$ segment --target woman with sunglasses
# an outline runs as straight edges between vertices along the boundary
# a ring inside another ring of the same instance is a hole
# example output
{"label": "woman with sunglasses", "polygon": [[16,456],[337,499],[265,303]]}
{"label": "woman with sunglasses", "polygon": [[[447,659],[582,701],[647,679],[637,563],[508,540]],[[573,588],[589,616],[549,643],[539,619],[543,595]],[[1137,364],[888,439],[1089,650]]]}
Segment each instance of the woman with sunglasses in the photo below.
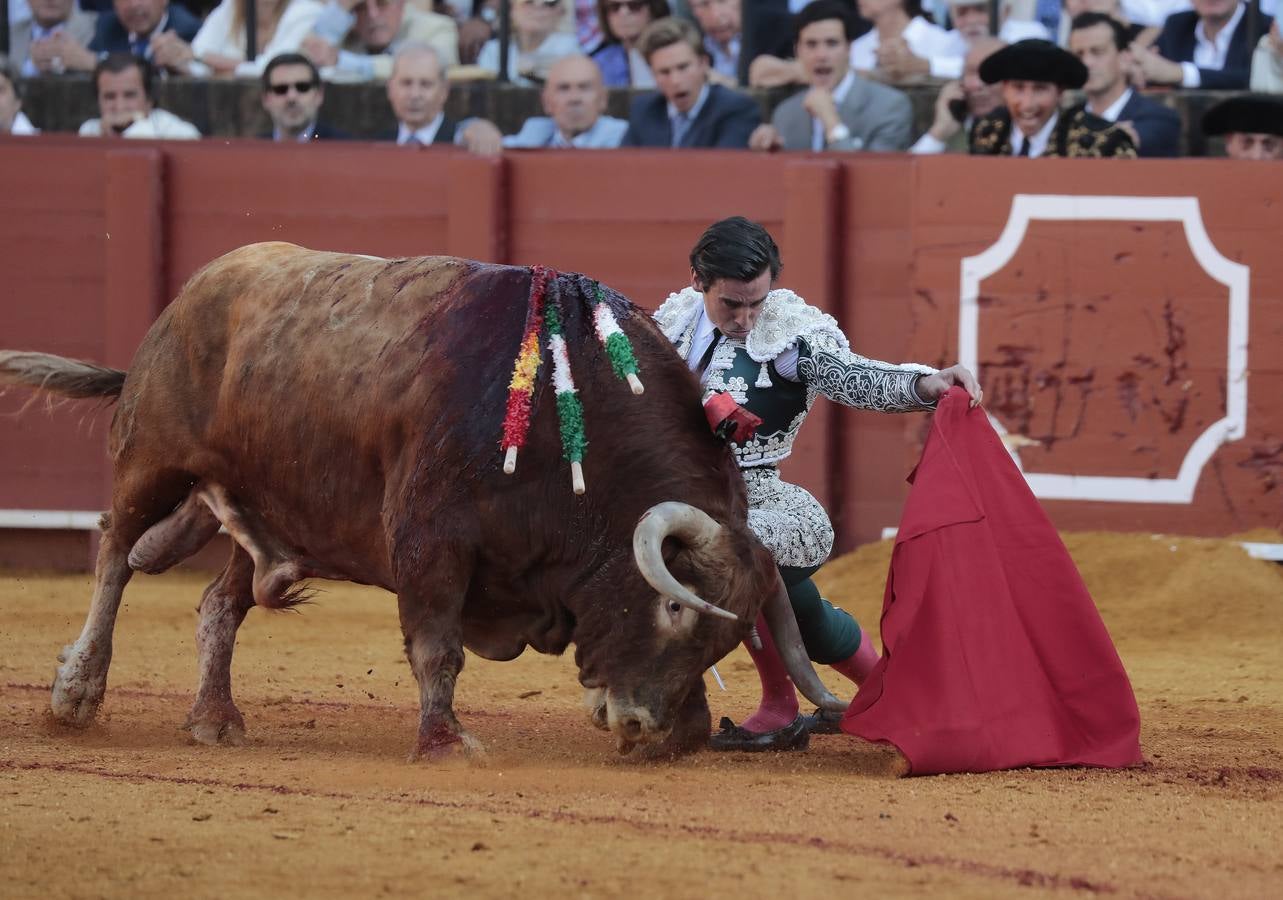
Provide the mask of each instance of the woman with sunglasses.
{"label": "woman with sunglasses", "polygon": [[670,12],[667,0],[597,0],[597,11],[604,42],[591,56],[600,69],[606,87],[654,88],[655,81],[641,53],[636,46],[640,34],[651,22],[668,16]]}
{"label": "woman with sunglasses", "polygon": [[261,74],[266,63],[279,54],[298,52],[303,41],[324,9],[324,5],[316,0],[256,0],[256,50],[254,62],[247,61],[245,24],[247,3],[243,0],[223,0],[210,14],[189,45],[171,31],[158,35],[152,39],[153,63],[174,72],[199,77]]}
{"label": "woman with sunglasses", "polygon": [[[556,30],[563,16],[563,0],[512,0],[512,37],[509,48],[508,73],[512,83],[524,86],[540,86],[546,78],[547,70],[557,59],[581,52],[578,42],[573,34]],[[479,67],[498,73],[499,69],[499,44],[496,38],[488,41],[482,48],[476,63]]]}

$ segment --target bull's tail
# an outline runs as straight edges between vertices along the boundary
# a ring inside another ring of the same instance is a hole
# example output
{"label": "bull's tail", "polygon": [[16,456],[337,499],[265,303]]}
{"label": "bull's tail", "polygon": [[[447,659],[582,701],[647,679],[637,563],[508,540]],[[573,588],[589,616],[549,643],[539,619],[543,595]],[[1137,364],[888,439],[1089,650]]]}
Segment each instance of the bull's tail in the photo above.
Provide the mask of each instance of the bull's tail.
{"label": "bull's tail", "polygon": [[126,376],[125,371],[49,354],[23,351],[0,350],[0,386],[17,385],[29,387],[43,393],[60,395],[72,399],[103,398],[112,400],[121,394]]}

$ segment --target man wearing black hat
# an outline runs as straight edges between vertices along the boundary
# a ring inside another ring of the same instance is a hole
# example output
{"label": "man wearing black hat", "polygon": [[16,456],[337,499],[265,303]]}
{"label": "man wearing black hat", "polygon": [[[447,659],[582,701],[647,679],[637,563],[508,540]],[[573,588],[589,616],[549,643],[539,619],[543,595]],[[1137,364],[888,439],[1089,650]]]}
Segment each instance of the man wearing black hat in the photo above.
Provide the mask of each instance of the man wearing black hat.
{"label": "man wearing black hat", "polygon": [[1242,95],[1225,100],[1208,110],[1202,121],[1203,132],[1210,136],[1225,136],[1226,156],[1235,159],[1268,160],[1283,160],[1283,98],[1263,95]]}
{"label": "man wearing black hat", "polygon": [[971,130],[969,145],[971,154],[1038,157],[1134,158],[1137,154],[1130,136],[1122,129],[1086,111],[1083,104],[1062,110],[1060,105],[1064,89],[1081,89],[1088,77],[1087,68],[1077,57],[1049,41],[1030,39],[1012,44],[992,54],[980,66],[980,78],[990,85],[1000,81],[1004,107],[977,120]]}

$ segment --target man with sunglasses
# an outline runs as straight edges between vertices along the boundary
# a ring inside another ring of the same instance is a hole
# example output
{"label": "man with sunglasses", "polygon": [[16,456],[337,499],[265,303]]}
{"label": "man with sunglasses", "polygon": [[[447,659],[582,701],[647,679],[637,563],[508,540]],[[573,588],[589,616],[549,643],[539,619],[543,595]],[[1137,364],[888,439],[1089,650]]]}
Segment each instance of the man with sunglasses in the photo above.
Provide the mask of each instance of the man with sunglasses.
{"label": "man with sunglasses", "polygon": [[272,131],[259,137],[279,142],[307,143],[317,140],[340,140],[349,138],[347,134],[318,121],[318,114],[324,100],[324,92],[319,72],[310,59],[300,53],[283,53],[268,61],[261,77],[262,104],[272,123]]}

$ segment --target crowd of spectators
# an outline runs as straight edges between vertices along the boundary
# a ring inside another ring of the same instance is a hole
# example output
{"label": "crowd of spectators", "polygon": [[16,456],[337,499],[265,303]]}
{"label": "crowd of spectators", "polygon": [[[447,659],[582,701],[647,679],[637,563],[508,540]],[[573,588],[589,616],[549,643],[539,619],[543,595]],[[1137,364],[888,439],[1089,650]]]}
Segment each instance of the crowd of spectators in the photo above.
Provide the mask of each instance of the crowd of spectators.
{"label": "crowd of spectators", "polygon": [[[1283,159],[1283,63],[1283,36],[1274,17],[1274,0],[1121,0],[1002,0],[996,30],[985,0],[512,0],[508,57],[501,67],[496,0],[255,0],[253,52],[247,52],[247,0],[0,0],[9,4],[10,56],[0,67],[0,135],[38,132],[21,107],[25,79],[79,72],[91,74],[99,115],[80,126],[80,135],[195,139],[199,130],[156,104],[156,80],[167,76],[256,78],[271,129],[260,137],[301,143],[349,137],[320,119],[327,82],[383,82],[397,124],[377,138],[408,146],[448,142],[482,154],[509,148],[715,147],[757,150],[960,152],[1026,156],[1171,157],[1181,152],[1182,119],[1154,95],[1196,88],[1239,92],[1192,125],[1224,138],[1229,156]],[[445,113],[451,82],[496,77],[502,67],[517,85],[540,88],[544,115],[531,117],[512,135],[483,118],[449,119]],[[934,117],[927,131],[916,134],[907,85],[938,86]],[[796,89],[764,123],[759,102],[746,88]],[[635,90],[628,120],[606,116],[607,87]]]}

